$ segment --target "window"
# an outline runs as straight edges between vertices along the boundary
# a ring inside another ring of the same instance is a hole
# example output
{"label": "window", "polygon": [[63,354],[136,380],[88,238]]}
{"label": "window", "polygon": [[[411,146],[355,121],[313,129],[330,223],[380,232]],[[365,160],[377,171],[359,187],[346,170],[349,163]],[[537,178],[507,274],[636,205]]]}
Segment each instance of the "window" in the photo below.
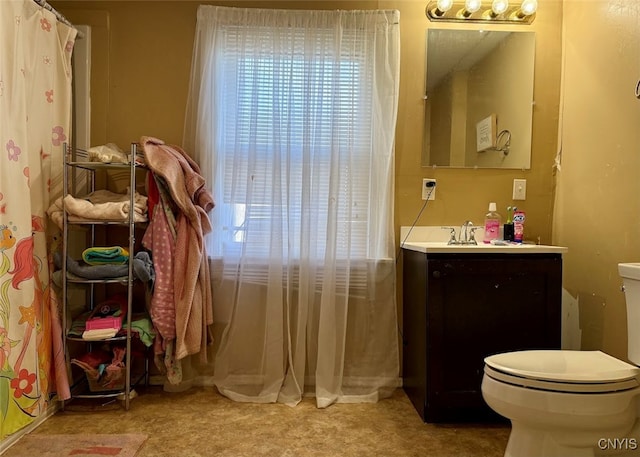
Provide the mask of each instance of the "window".
{"label": "window", "polygon": [[[304,249],[314,249],[313,257],[324,258],[329,220],[335,218],[335,230],[342,233],[335,248],[338,257],[368,258],[367,230],[370,189],[371,135],[371,72],[366,71],[366,44],[354,37],[352,45],[361,49],[359,53],[349,49],[348,57],[332,51],[333,31],[316,34],[317,49],[310,53],[304,38],[305,30],[287,31],[290,45],[286,53],[263,46],[265,33],[276,33],[242,28],[227,28],[214,64],[219,100],[217,118],[222,119],[217,148],[220,160],[218,176],[222,181],[222,198],[217,199],[217,210],[222,216],[220,235],[210,254],[217,256],[239,255],[242,250],[251,257],[267,258],[274,246],[274,237],[280,237],[281,255],[291,259],[300,258]],[[305,230],[303,212],[310,214],[314,224],[314,244],[303,241]]]}

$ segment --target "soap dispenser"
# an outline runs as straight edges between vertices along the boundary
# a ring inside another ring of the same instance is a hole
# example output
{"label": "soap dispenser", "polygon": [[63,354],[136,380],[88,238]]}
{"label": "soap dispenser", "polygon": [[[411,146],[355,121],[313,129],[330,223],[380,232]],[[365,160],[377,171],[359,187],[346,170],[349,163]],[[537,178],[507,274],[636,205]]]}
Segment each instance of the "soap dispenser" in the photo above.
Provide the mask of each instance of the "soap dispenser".
{"label": "soap dispenser", "polygon": [[484,225],[484,237],[483,241],[488,244],[493,240],[499,239],[500,229],[502,222],[500,214],[496,212],[496,203],[492,201],[489,205],[488,212],[485,216]]}

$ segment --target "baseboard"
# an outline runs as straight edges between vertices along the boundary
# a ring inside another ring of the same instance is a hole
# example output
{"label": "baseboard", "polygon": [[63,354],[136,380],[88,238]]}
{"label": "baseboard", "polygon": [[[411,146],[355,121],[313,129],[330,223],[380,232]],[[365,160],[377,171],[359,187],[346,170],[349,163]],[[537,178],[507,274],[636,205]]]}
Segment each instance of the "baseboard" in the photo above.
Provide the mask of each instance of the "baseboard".
{"label": "baseboard", "polygon": [[162,375],[158,374],[159,375],[150,375],[149,378],[149,385],[154,386],[162,386],[167,380],[166,375]]}
{"label": "baseboard", "polygon": [[31,423],[20,430],[10,435],[0,442],[0,455],[3,453],[17,442],[24,436],[32,432],[46,420],[57,412],[60,408],[60,401],[53,399],[45,412],[39,416]]}
{"label": "baseboard", "polygon": [[214,379],[211,375],[201,376],[197,376],[188,380],[183,381],[177,384],[171,384],[165,375],[151,375],[149,379],[149,385],[158,386],[162,386],[164,392],[169,392],[174,393],[183,392],[193,387],[215,387]]}

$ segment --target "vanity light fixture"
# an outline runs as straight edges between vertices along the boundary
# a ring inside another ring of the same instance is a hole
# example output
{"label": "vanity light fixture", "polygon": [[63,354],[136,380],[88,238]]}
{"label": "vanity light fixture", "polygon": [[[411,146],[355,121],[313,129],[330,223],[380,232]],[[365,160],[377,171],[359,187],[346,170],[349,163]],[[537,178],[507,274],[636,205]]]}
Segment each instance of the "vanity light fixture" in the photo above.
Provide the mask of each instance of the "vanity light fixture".
{"label": "vanity light fixture", "polygon": [[514,12],[514,16],[521,20],[536,13],[538,4],[537,0],[524,0],[521,5],[520,9]]}
{"label": "vanity light fixture", "polygon": [[435,17],[442,17],[452,8],[453,4],[453,0],[437,0],[435,6],[432,6],[432,1],[427,8],[431,8],[431,10],[427,10],[427,15],[432,15]]}
{"label": "vanity light fixture", "polygon": [[494,23],[531,24],[535,18],[538,4],[538,0],[518,0],[509,2],[509,0],[485,0],[485,6],[481,0],[430,0],[426,8],[425,12],[429,20],[433,21]]}
{"label": "vanity light fixture", "polygon": [[490,13],[492,17],[496,17],[500,15],[505,13],[508,9],[509,8],[509,4],[508,0],[493,0],[491,8]]}
{"label": "vanity light fixture", "polygon": [[471,16],[472,14],[477,12],[481,8],[482,4],[482,0],[466,0],[464,8],[458,12],[458,16],[465,19]]}

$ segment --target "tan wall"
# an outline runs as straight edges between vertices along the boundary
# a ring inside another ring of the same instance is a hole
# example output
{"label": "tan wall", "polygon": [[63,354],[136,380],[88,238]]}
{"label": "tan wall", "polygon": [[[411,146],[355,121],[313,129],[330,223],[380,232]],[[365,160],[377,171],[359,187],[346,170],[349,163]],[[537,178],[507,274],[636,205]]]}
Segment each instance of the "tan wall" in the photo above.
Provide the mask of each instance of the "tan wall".
{"label": "tan wall", "polygon": [[113,142],[128,150],[128,144],[139,139],[141,135],[155,136],[171,143],[181,144],[197,10],[200,3],[252,7],[335,9],[376,8],[377,1],[371,1],[300,2],[296,1],[272,2],[259,1],[213,2],[183,1],[50,1],[52,5],[73,23],[92,25],[92,145]]}
{"label": "tan wall", "polygon": [[[395,223],[398,235],[400,225],[411,225],[422,207],[421,188],[422,178],[429,177],[438,179],[436,200],[431,202],[418,221],[417,225],[458,225],[468,218],[481,225],[489,201],[495,201],[501,209],[513,204],[511,199],[513,178],[527,178],[527,200],[517,205],[527,211],[526,238],[550,244],[554,185],[552,167],[557,147],[557,137],[561,51],[561,29],[562,7],[560,0],[540,0],[536,21],[527,29],[536,31],[536,53],[532,153],[531,170],[421,168],[421,160],[424,116],[425,48],[426,29],[431,26],[424,13],[426,0],[371,1],[366,2],[313,1],[309,2],[216,2],[227,5],[290,8],[356,9],[375,8],[400,10],[401,16],[401,73],[398,122],[396,133],[396,194]],[[198,1],[138,1],[116,2],[94,1],[50,1],[74,23],[93,25],[92,126],[92,144],[115,142],[122,147],[144,135],[153,135],[173,144],[181,141]]]}
{"label": "tan wall", "polygon": [[621,282],[617,270],[617,262],[640,262],[640,102],[633,94],[640,76],[640,11],[637,0],[604,0],[598,1],[566,0],[564,13],[565,29],[565,66],[562,147],[562,167],[558,175],[557,205],[554,220],[554,242],[570,247],[565,262],[565,287],[579,302],[583,349],[602,349],[617,357],[626,358],[626,313],[624,296],[620,290]]}
{"label": "tan wall", "polygon": [[[469,93],[468,106],[475,108],[469,110],[465,124],[467,129],[467,140],[464,148],[466,152],[465,164],[486,167],[498,167],[502,165],[513,168],[515,163],[522,168],[527,162],[526,158],[529,154],[532,134],[532,103],[533,92],[534,58],[535,46],[527,33],[511,33],[499,46],[471,69],[468,87]],[[497,118],[497,133],[507,129],[511,134],[509,155],[494,151],[477,152],[476,141],[476,123],[494,113]]]}
{"label": "tan wall", "polygon": [[436,163],[446,165],[451,165],[451,160],[454,155],[452,143],[453,137],[452,133],[456,128],[454,120],[462,118],[462,116],[456,116],[451,113],[451,107],[457,105],[453,102],[457,98],[466,97],[466,91],[463,95],[454,91],[454,86],[463,86],[466,90],[466,84],[455,84],[454,77],[458,77],[458,73],[454,75],[449,75],[441,81],[430,97],[430,103],[426,105],[425,126],[428,121],[429,128],[424,129],[430,133],[424,136],[426,142],[428,139],[429,157],[424,163]]}
{"label": "tan wall", "polygon": [[[530,30],[537,31],[535,97],[532,169],[527,171],[421,168],[424,78],[425,32],[430,25],[424,13],[426,2],[421,0],[373,1],[365,2],[253,2],[239,1],[234,5],[336,9],[394,8],[401,11],[401,82],[396,150],[396,225],[410,225],[422,207],[421,184],[423,176],[438,179],[437,199],[431,202],[417,224],[424,225],[459,224],[467,218],[481,224],[489,201],[497,201],[499,209],[511,204],[512,178],[526,178],[528,182],[527,201],[517,205],[527,210],[527,238],[545,243],[551,242],[551,228],[553,179],[551,171],[556,148],[560,60],[561,4],[555,0],[541,0],[538,15]],[[125,147],[143,135],[153,135],[173,143],[181,143],[191,55],[198,2],[146,1],[111,2],[95,1],[51,1],[73,23],[95,25],[91,35],[94,40],[92,94],[92,144],[100,144],[111,141]]]}

